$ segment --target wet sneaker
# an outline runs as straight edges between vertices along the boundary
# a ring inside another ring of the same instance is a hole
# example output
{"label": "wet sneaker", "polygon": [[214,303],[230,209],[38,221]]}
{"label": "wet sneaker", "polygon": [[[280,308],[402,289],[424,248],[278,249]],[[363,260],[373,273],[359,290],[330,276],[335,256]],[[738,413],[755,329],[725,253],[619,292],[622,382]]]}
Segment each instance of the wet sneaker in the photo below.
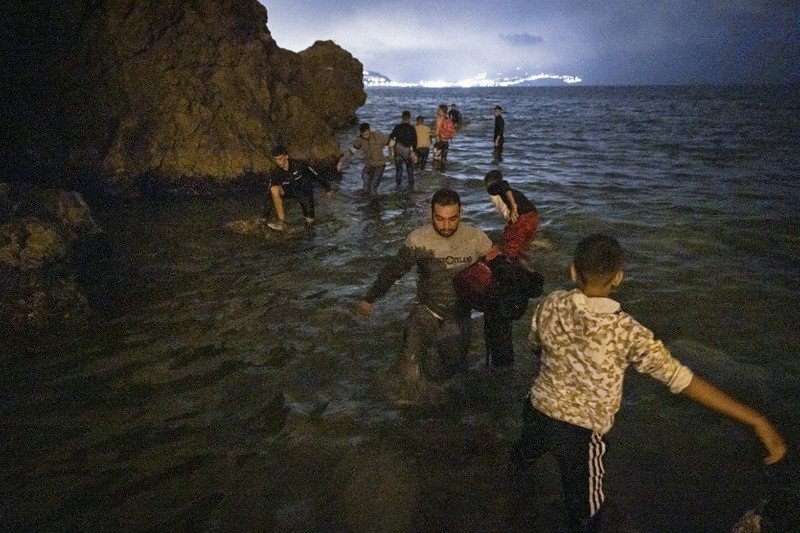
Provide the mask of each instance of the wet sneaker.
{"label": "wet sneaker", "polygon": [[270,222],[266,225],[270,228],[277,231],[285,231],[287,228],[287,224],[283,221],[279,220],[274,222]]}

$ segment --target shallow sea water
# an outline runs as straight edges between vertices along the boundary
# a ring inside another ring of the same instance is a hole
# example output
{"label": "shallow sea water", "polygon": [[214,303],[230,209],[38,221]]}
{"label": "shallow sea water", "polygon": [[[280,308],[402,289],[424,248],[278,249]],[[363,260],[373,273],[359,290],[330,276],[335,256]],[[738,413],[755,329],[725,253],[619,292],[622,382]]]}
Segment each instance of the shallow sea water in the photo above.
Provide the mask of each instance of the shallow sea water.
{"label": "shallow sea water", "polygon": [[[428,220],[430,195],[441,185],[461,192],[465,219],[499,239],[503,226],[482,189],[482,178],[491,167],[492,107],[499,103],[506,111],[506,147],[501,172],[540,207],[544,235],[555,249],[530,256],[546,278],[546,290],[567,286],[567,268],[575,242],[593,230],[616,234],[629,252],[629,268],[617,299],[695,371],[773,417],[791,440],[797,442],[800,381],[797,274],[800,249],[800,114],[794,88],[644,87],[546,87],[489,89],[370,89],[359,118],[388,133],[404,108],[432,120],[437,104],[457,102],[467,122],[452,146],[448,171],[419,175],[416,192],[394,191],[391,167],[384,178],[383,195],[370,201],[359,196],[361,158],[352,159],[332,201],[319,194],[317,227],[302,229],[297,206],[291,206],[292,231],[263,238],[234,235],[223,228],[228,221],[259,215],[262,198],[252,194],[93,205],[106,237],[84,269],[94,314],[88,329],[50,339],[5,339],[2,378],[1,526],[14,529],[161,529],[403,531],[559,531],[563,509],[554,464],[545,459],[522,482],[509,484],[504,477],[506,451],[519,430],[520,402],[534,374],[537,361],[525,350],[529,313],[515,325],[517,356],[514,376],[505,380],[482,374],[482,320],[475,316],[469,374],[444,407],[398,408],[387,395],[387,377],[402,341],[402,326],[416,284],[413,272],[398,282],[368,320],[354,319],[351,308],[408,232]],[[607,455],[606,495],[632,514],[642,531],[724,531],[771,489],[757,441],[747,430],[696,407],[632,371]],[[339,135],[344,147],[357,133],[355,126]]]}

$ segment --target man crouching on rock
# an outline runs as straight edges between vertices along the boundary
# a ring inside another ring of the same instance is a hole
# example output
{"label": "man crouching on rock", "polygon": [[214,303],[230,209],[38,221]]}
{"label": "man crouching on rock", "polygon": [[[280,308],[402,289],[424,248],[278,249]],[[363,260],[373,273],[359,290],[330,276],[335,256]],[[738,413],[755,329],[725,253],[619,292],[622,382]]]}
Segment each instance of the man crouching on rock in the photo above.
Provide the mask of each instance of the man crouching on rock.
{"label": "man crouching on rock", "polygon": [[[315,216],[314,192],[313,187],[316,180],[325,190],[328,197],[332,197],[332,189],[328,181],[311,167],[301,162],[289,158],[287,149],[281,145],[277,145],[272,152],[273,159],[277,166],[269,175],[270,191],[270,197],[277,216],[277,221],[267,223],[269,227],[275,230],[282,231],[288,228],[285,219],[284,198],[296,199],[300,205],[307,224],[313,224]],[[265,207],[265,217],[269,216],[270,206],[268,203]]]}
{"label": "man crouching on rock", "polygon": [[383,268],[363,299],[356,305],[356,314],[367,317],[372,311],[374,301],[386,294],[392,285],[416,265],[418,274],[416,297],[405,326],[404,345],[397,365],[401,378],[400,403],[417,402],[425,392],[426,382],[421,375],[429,348],[435,346],[439,356],[442,380],[466,369],[470,330],[470,309],[468,304],[457,295],[453,283],[453,276],[486,254],[493,244],[484,232],[466,223],[460,223],[461,205],[459,194],[450,189],[442,188],[433,195],[431,203],[431,223],[416,229],[409,234],[398,252]]}

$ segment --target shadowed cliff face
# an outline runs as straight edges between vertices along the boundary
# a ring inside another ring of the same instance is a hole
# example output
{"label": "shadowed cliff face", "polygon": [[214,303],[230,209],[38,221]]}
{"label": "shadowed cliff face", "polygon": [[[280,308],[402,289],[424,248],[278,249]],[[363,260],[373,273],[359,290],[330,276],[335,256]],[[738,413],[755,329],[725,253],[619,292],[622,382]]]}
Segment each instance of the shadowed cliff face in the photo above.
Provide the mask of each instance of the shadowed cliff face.
{"label": "shadowed cliff face", "polygon": [[287,144],[293,156],[322,161],[337,156],[339,149],[333,130],[355,121],[355,110],[365,102],[361,63],[332,42],[318,42],[304,52],[296,53],[278,48],[267,29],[267,10],[255,0],[73,0],[65,2],[17,1],[2,9],[2,72],[0,80],[4,93],[0,116],[11,127],[2,132],[2,153],[12,181],[46,181],[66,177],[99,176],[105,184],[125,185],[144,175],[179,182],[210,179],[217,182],[232,182],[249,173],[262,173],[271,169],[270,149],[278,142]]}

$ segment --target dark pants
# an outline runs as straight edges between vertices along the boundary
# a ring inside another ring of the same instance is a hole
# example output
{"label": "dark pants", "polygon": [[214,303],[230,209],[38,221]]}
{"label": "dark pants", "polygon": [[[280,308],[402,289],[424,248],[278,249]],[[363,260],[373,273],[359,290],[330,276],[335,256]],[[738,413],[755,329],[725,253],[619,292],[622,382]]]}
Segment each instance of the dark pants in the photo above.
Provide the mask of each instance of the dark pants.
{"label": "dark pants", "polygon": [[596,515],[604,500],[602,482],[604,473],[603,456],[606,450],[606,443],[600,433],[548,417],[532,407],[530,395],[524,401],[522,417],[523,423],[521,437],[511,449],[511,465],[521,470],[534,463],[543,453],[550,452],[555,456],[558,463],[568,517],[568,524],[571,531],[587,531],[591,525],[592,517]]}
{"label": "dark pants", "polygon": [[494,162],[501,162],[502,160],[503,149],[504,141],[503,137],[500,137],[497,144],[494,147],[493,152]]}
{"label": "dark pants", "polygon": [[484,336],[486,352],[486,366],[501,367],[513,366],[514,361],[513,333],[512,331],[513,321],[501,316],[501,315],[495,302],[487,308],[484,313]]}
{"label": "dark pants", "polygon": [[[416,303],[412,308],[406,323],[403,351],[397,364],[397,369],[402,376],[408,379],[424,374],[435,381],[442,381],[466,370],[470,335],[470,319],[469,314],[459,318],[437,318],[426,307]],[[435,361],[430,360],[428,353],[433,346],[436,350],[439,358]]]}
{"label": "dark pants", "polygon": [[[284,203],[288,200],[296,200],[300,205],[304,217],[309,218],[315,218],[315,204],[313,190],[301,187],[284,186],[284,195],[283,197]],[[271,195],[267,195],[263,207],[263,218],[271,218],[274,207]]]}
{"label": "dark pants", "polygon": [[434,144],[433,161],[433,166],[434,170],[444,171],[446,167],[447,157],[449,149],[449,141],[440,140]]}
{"label": "dark pants", "polygon": [[363,187],[362,189],[364,193],[372,196],[376,195],[385,169],[385,165],[378,165],[374,166],[370,165],[364,165],[362,172],[362,183]]}
{"label": "dark pants", "polygon": [[428,146],[424,148],[417,148],[417,152],[419,157],[417,166],[419,170],[424,170],[426,166],[429,153],[430,150]]}
{"label": "dark pants", "polygon": [[395,155],[394,161],[395,171],[394,180],[398,188],[403,181],[403,168],[405,168],[408,181],[408,189],[414,189],[414,163],[411,159],[411,152],[409,151],[407,156]]}

